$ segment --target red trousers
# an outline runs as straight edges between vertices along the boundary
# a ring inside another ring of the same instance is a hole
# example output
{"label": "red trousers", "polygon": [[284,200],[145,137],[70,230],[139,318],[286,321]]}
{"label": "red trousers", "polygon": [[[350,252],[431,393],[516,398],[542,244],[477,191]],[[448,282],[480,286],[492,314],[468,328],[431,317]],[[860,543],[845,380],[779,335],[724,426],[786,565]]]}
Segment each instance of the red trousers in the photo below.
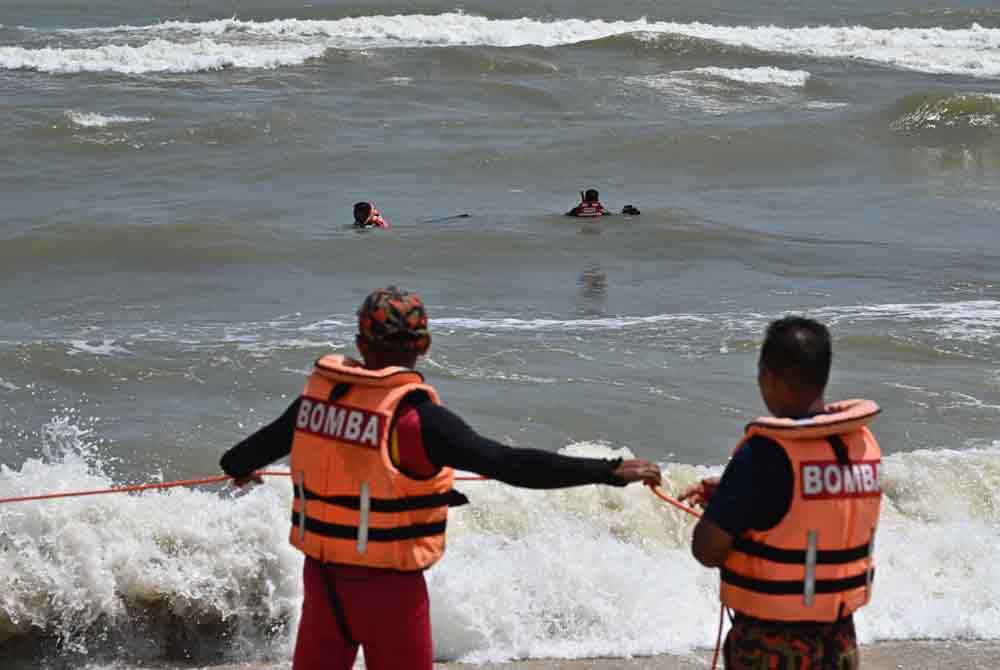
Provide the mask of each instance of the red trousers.
{"label": "red trousers", "polygon": [[[326,565],[307,557],[303,569],[304,600],[294,653],[293,670],[351,670],[359,647],[364,647],[366,670],[432,670],[433,656],[428,593],[422,572],[403,572],[342,565]],[[334,599],[339,602],[344,621],[338,621]],[[347,638],[343,629],[345,624],[352,640]]]}

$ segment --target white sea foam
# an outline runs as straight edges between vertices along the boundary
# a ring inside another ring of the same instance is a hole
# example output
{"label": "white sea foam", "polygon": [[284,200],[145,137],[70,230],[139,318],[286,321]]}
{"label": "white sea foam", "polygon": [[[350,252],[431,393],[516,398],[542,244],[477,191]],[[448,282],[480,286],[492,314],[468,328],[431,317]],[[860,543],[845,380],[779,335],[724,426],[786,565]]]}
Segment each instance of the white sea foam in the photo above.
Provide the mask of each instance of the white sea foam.
{"label": "white sea foam", "polygon": [[67,353],[71,355],[83,354],[101,356],[109,356],[131,355],[132,352],[118,344],[112,339],[105,338],[98,342],[88,340],[76,339],[69,340],[69,348]]}
{"label": "white sea foam", "polygon": [[842,109],[847,107],[850,105],[846,102],[824,101],[810,101],[805,104],[805,109],[824,111],[829,110]]}
{"label": "white sea foam", "polygon": [[[830,323],[863,323],[877,320],[915,322],[926,322],[929,333],[961,339],[982,341],[1000,338],[1000,300],[976,300],[945,303],[906,303],[875,305],[849,305],[824,307],[807,310],[810,315]],[[752,330],[778,316],[749,312],[726,312],[714,314],[683,313],[612,317],[589,319],[447,318],[433,319],[434,328],[498,331],[531,331],[550,330],[569,331],[622,330],[646,326],[656,326],[668,324],[744,326],[746,330]],[[316,323],[309,328],[320,327]]]}
{"label": "white sea foam", "polygon": [[[525,491],[492,482],[462,483],[473,504],[452,512],[447,557],[429,572],[437,658],[477,661],[530,657],[622,656],[683,651],[712,644],[717,607],[717,574],[696,564],[687,550],[693,520],[661,503],[641,487],[588,487],[551,491]],[[0,542],[13,550],[0,552],[0,635],[22,635],[34,626],[55,632],[77,650],[100,645],[105,634],[116,644],[134,609],[145,604],[180,620],[235,623],[239,634],[222,643],[287,655],[301,594],[299,557],[286,540],[291,491],[282,479],[237,498],[221,498],[211,490],[176,489],[171,492],[79,498],[0,506]],[[886,503],[877,543],[878,572],[874,600],[858,617],[861,639],[1000,638],[1000,579],[990,560],[1000,539],[1000,443],[982,449],[923,451],[886,457]],[[91,432],[59,417],[46,428],[47,457],[14,467],[0,466],[0,496],[104,487],[113,483],[100,465],[103,451]],[[668,463],[666,489],[675,492],[718,468]],[[598,443],[577,443],[564,450],[570,454],[606,457],[629,454]],[[276,641],[268,641],[267,629],[283,631]]]}
{"label": "white sea foam", "polygon": [[946,303],[904,303],[894,304],[826,307],[811,312],[816,317],[834,324],[842,322],[859,323],[877,320],[896,321],[905,321],[919,331],[950,339],[979,342],[988,342],[1000,338],[1000,301],[990,300],[977,300]]}
{"label": "white sea foam", "polygon": [[807,71],[799,70],[788,70],[775,67],[740,68],[726,68],[710,66],[689,70],[675,71],[671,74],[679,76],[692,75],[716,78],[746,84],[762,86],[775,86],[793,88],[799,88],[804,87],[812,75]]}
{"label": "white sea foam", "polygon": [[[245,614],[250,601],[266,618],[293,611],[299,592],[295,571],[300,559],[285,544],[276,489],[261,490],[260,495],[225,501],[209,490],[178,489],[165,494],[95,496],[3,507],[0,511],[0,543],[8,550],[0,552],[2,571],[0,595],[0,638],[38,628],[56,633],[67,648],[82,652],[94,642],[87,630],[102,618],[127,626],[127,607],[161,602],[177,616],[222,621]],[[30,459],[16,470],[0,465],[0,496],[101,488],[113,485],[101,464],[101,453],[90,432],[59,416],[44,430],[46,460]]]}
{"label": "white sea foam", "polygon": [[[53,49],[29,50],[16,47],[0,48],[0,68],[29,68],[48,72],[113,71],[132,73],[146,71],[187,71],[225,67],[272,67],[295,64],[318,55],[326,48],[358,49],[403,47],[480,45],[502,47],[533,45],[548,47],[585,42],[618,35],[639,34],[655,40],[659,35],[676,34],[774,53],[839,60],[863,60],[887,66],[924,72],[982,77],[1000,77],[1000,29],[974,25],[967,29],[923,28],[874,29],[865,27],[819,26],[812,27],[730,26],[694,23],[565,19],[546,22],[527,18],[500,20],[454,12],[435,15],[370,16],[329,20],[286,19],[260,22],[232,19],[197,22],[172,21],[145,26],[125,26],[83,29],[73,32],[110,37],[148,35],[172,40],[156,40],[142,47],[107,46],[84,49]],[[228,41],[221,44],[204,37]]]}
{"label": "white sea foam", "polygon": [[649,89],[665,96],[667,105],[675,109],[695,109],[705,114],[720,115],[746,111],[756,106],[774,106],[778,101],[773,97],[756,94],[734,97],[730,86],[719,80],[685,76],[669,73],[654,75],[632,76],[623,79],[623,83],[632,89],[636,86]]}
{"label": "white sea foam", "polygon": [[[713,114],[723,114],[745,111],[756,108],[793,105],[798,106],[802,104],[798,98],[791,100],[784,90],[803,88],[811,77],[809,72],[801,70],[789,70],[773,67],[743,68],[724,68],[711,66],[685,70],[679,70],[664,74],[626,77],[623,82],[630,86],[641,86],[666,95],[673,106],[679,108],[695,108],[704,113]],[[733,96],[737,89],[741,89],[738,96]]]}
{"label": "white sea foam", "polygon": [[75,125],[82,127],[89,127],[103,128],[112,125],[147,123],[153,120],[151,117],[144,116],[108,115],[92,112],[86,112],[75,110],[69,110],[65,112],[66,118]]}
{"label": "white sea foam", "polygon": [[323,54],[327,48],[320,44],[234,45],[203,39],[186,43],[179,43],[161,39],[155,39],[141,46],[109,45],[93,48],[54,48],[28,49],[21,47],[0,47],[0,69],[19,69],[62,74],[88,72],[113,72],[127,74],[156,73],[185,73],[216,70],[228,68],[267,69],[288,65],[297,65]]}
{"label": "white sea foam", "polygon": [[638,326],[674,322],[711,323],[712,317],[708,315],[680,314],[659,314],[647,316],[595,318],[591,319],[562,319],[540,318],[530,319],[508,318],[440,318],[434,320],[435,327],[468,330],[520,331],[531,331],[555,329],[564,329],[580,331],[595,330],[619,330]]}
{"label": "white sea foam", "polygon": [[[583,318],[476,316],[434,317],[430,325],[438,335],[515,335],[519,333],[545,333],[554,338],[574,338],[593,333],[613,336],[627,332],[631,338],[653,337],[665,345],[718,354],[720,343],[715,337],[705,338],[705,333],[724,334],[724,346],[731,346],[732,338],[752,342],[762,333],[768,322],[781,316],[782,312],[731,311],[727,312],[687,312]],[[261,356],[284,350],[344,350],[353,338],[355,322],[350,315],[336,315],[325,319],[303,318],[234,324],[188,324],[180,331],[150,322],[136,330],[128,329],[102,334],[100,341],[74,336],[63,340],[72,354],[115,355],[114,347],[123,348],[118,353],[129,356],[154,342],[180,345],[191,351],[229,347]],[[848,305],[793,309],[832,325],[840,336],[856,332],[887,334],[904,332],[931,343],[947,342],[987,345],[1000,340],[1000,300],[972,300],[955,302]]]}

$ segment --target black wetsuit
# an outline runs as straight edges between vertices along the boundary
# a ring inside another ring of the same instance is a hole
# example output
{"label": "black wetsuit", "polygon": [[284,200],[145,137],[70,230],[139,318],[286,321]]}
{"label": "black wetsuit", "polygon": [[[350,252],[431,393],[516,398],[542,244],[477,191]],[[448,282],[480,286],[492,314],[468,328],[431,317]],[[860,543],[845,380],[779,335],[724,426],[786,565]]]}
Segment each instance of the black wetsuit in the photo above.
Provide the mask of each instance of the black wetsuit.
{"label": "black wetsuit", "polygon": [[[549,489],[591,484],[606,484],[624,486],[625,482],[611,473],[621,463],[621,459],[598,459],[571,457],[537,449],[509,447],[479,435],[453,412],[430,401],[424,393],[416,392],[405,399],[419,414],[422,442],[428,460],[437,467],[450,467],[476,473],[523,488]],[[262,428],[226,452],[221,459],[221,467],[228,474],[238,479],[290,454],[299,404],[296,399],[278,419]]]}

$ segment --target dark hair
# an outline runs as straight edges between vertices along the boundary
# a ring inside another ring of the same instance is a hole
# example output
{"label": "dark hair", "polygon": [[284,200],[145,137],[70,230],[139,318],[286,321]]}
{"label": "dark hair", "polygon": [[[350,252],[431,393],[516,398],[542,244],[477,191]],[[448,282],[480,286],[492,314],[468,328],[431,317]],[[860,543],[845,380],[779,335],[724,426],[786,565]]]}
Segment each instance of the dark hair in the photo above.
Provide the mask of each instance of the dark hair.
{"label": "dark hair", "polygon": [[760,355],[760,365],[779,377],[795,391],[821,394],[828,382],[832,359],[831,337],[827,328],[819,322],[799,316],[789,316],[769,323]]}
{"label": "dark hair", "polygon": [[595,202],[599,201],[599,192],[595,189],[589,189],[585,191],[583,199],[585,203]]}
{"label": "dark hair", "polygon": [[370,214],[372,209],[372,205],[370,202],[366,202],[358,202],[354,204],[354,209],[355,215],[363,211],[365,215]]}

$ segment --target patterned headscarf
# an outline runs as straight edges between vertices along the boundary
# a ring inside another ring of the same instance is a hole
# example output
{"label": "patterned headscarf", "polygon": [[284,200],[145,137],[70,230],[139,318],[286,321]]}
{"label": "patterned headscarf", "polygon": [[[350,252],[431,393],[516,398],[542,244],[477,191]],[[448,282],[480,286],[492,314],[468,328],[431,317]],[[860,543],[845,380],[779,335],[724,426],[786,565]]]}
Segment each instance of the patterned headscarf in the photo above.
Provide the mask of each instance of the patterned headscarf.
{"label": "patterned headscarf", "polygon": [[419,296],[393,286],[374,291],[368,295],[357,311],[359,334],[366,339],[388,349],[399,351],[412,351],[422,355],[430,346],[430,337],[428,327],[428,318],[422,301]]}

